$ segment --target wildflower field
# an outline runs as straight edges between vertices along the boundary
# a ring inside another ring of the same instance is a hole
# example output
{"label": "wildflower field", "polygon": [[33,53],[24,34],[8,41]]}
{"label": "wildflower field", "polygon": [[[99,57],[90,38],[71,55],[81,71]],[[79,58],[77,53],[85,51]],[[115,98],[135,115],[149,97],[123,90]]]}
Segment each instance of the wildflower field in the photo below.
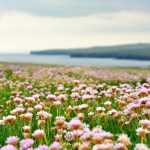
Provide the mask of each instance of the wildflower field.
{"label": "wildflower field", "polygon": [[42,65],[0,64],[0,150],[149,150],[150,148],[150,71],[147,69],[140,69],[134,68],[130,69],[114,68],[101,68],[79,67],[50,66],[46,65]]}

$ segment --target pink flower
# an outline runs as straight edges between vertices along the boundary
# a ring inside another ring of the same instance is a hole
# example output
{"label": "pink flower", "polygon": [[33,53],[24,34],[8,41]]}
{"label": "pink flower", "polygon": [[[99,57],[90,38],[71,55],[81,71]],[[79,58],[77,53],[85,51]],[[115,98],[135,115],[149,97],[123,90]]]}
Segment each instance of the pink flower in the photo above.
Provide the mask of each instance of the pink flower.
{"label": "pink flower", "polygon": [[129,135],[124,134],[120,134],[118,138],[118,142],[121,143],[122,143],[126,146],[131,145],[131,142],[129,137],[127,136]]}
{"label": "pink flower", "polygon": [[48,100],[52,101],[56,101],[57,99],[56,95],[51,94],[50,93],[47,97]]}
{"label": "pink flower", "polygon": [[36,94],[32,96],[34,99],[37,99],[41,96],[38,94]]}
{"label": "pink flower", "polygon": [[4,124],[13,124],[15,122],[16,118],[16,116],[11,115],[7,115],[9,116],[3,117]]}
{"label": "pink flower", "polygon": [[150,97],[145,97],[140,99],[139,99],[132,102],[127,105],[124,111],[124,112],[128,114],[129,113],[138,108],[143,107],[148,107],[150,103]]}
{"label": "pink flower", "polygon": [[45,134],[43,130],[38,129],[35,131],[34,132],[32,135],[35,139],[42,139],[43,138]]}
{"label": "pink flower", "polygon": [[27,88],[28,89],[32,89],[32,85],[28,85]]}
{"label": "pink flower", "polygon": [[34,143],[33,139],[28,139],[30,138],[21,140],[20,144],[21,150],[28,150],[28,148],[31,148]]}
{"label": "pink flower", "polygon": [[52,115],[45,111],[41,111],[37,113],[37,114],[41,120],[45,120],[52,117]]}
{"label": "pink flower", "polygon": [[93,148],[93,150],[111,150],[113,148],[113,144],[96,144]]}
{"label": "pink flower", "polygon": [[148,149],[147,145],[140,143],[142,144],[136,144],[135,149],[136,150],[149,150],[149,147]]}
{"label": "pink flower", "polygon": [[114,145],[114,149],[117,150],[124,150],[125,146],[123,143],[118,143]]}
{"label": "pink flower", "polygon": [[71,94],[72,99],[76,99],[80,98],[80,97],[79,93],[75,92]]}
{"label": "pink flower", "polygon": [[140,122],[139,122],[142,127],[146,128],[150,128],[150,120],[144,119],[146,120],[140,120]]}
{"label": "pink flower", "polygon": [[34,150],[49,150],[48,146],[46,145],[39,145],[41,146],[37,146],[39,147]]}
{"label": "pink flower", "polygon": [[74,137],[80,137],[83,133],[83,131],[81,130],[74,130],[73,133]]}
{"label": "pink flower", "polygon": [[69,125],[71,129],[76,129],[74,130],[82,128],[83,126],[82,122],[78,119],[76,118],[72,119],[69,123]]}
{"label": "pink flower", "polygon": [[6,143],[9,144],[13,145],[17,145],[19,141],[19,138],[15,136],[11,136],[7,138]]}
{"label": "pink flower", "polygon": [[61,148],[61,146],[59,142],[53,142],[50,147],[50,150],[60,150]]}
{"label": "pink flower", "polygon": [[12,115],[17,115],[15,114],[23,113],[25,109],[21,107],[16,107],[18,108],[13,109],[11,112]]}
{"label": "pink flower", "polygon": [[35,109],[39,111],[43,109],[43,106],[40,104],[38,104],[34,106]]}
{"label": "pink flower", "polygon": [[18,150],[12,145],[7,145],[3,147],[0,149],[1,150]]}

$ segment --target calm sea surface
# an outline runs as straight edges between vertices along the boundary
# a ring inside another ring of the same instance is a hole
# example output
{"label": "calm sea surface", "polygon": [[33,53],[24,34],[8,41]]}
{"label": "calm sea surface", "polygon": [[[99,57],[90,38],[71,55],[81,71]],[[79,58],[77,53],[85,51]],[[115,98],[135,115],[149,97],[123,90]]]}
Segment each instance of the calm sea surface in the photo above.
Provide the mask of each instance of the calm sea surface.
{"label": "calm sea surface", "polygon": [[55,55],[51,56],[39,55],[19,54],[0,54],[0,62],[25,63],[42,64],[55,64],[62,65],[79,66],[79,65],[86,66],[96,66],[113,67],[150,67],[150,61],[146,61],[128,60],[124,60],[105,58],[70,58],[69,56],[63,55]]}

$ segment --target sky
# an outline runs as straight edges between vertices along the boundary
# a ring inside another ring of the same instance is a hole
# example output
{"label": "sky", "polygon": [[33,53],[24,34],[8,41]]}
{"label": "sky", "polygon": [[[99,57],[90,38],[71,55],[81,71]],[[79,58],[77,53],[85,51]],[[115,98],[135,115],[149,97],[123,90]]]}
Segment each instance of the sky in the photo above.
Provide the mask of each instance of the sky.
{"label": "sky", "polygon": [[29,52],[31,50],[37,50],[57,48],[67,48],[84,47],[104,45],[112,45],[128,43],[150,43],[150,0],[0,0],[0,53],[16,52],[23,53]]}

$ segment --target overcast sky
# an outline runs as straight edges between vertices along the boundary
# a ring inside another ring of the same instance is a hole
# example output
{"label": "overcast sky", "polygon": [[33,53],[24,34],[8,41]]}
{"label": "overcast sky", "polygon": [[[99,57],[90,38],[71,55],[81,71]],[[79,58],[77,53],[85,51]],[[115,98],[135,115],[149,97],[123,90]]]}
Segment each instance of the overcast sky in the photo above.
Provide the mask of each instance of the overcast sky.
{"label": "overcast sky", "polygon": [[108,45],[125,43],[150,42],[150,0],[0,0],[0,52],[28,52],[35,49],[61,48],[80,47],[85,47],[99,45]]}

